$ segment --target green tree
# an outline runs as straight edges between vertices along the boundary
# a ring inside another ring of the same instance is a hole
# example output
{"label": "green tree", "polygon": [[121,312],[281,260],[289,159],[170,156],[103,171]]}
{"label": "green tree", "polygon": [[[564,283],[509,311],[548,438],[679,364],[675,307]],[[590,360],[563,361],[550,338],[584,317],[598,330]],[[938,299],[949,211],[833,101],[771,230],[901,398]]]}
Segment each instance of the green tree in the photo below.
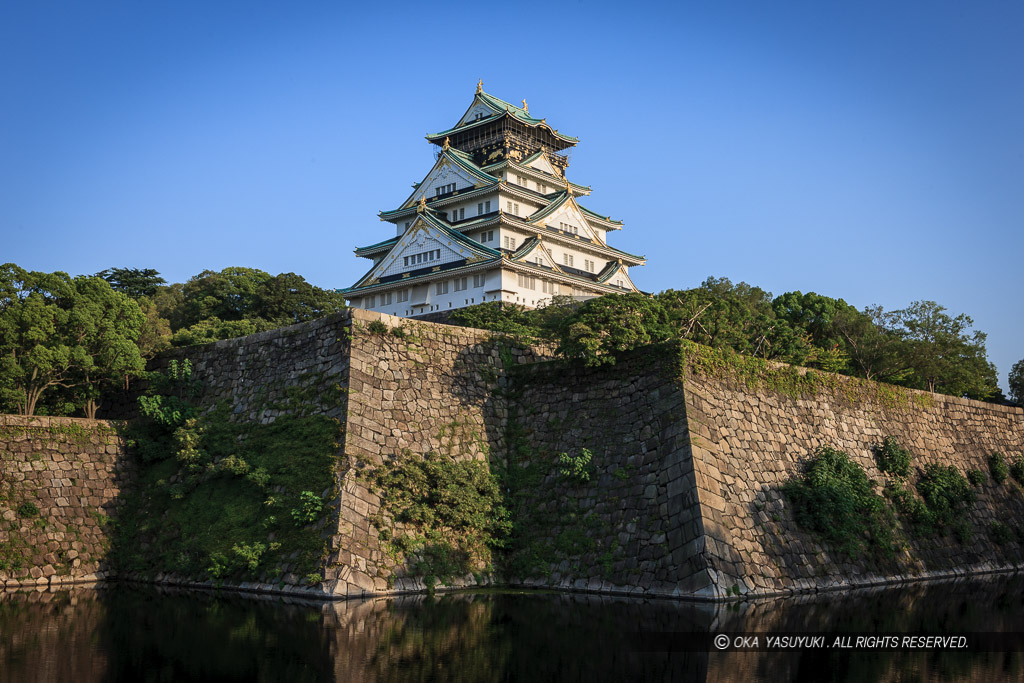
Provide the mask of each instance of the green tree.
{"label": "green tree", "polygon": [[909,374],[902,351],[903,337],[893,324],[893,314],[887,312],[880,306],[867,306],[861,313],[851,307],[837,311],[832,324],[835,333],[843,339],[843,347],[849,357],[852,373],[870,380],[900,384],[904,382]]}
{"label": "green tree", "polygon": [[158,304],[152,299],[148,297],[143,297],[137,300],[139,307],[145,317],[145,321],[141,327],[137,344],[142,358],[149,360],[162,350],[169,347],[172,334],[169,320],[161,316]]}
{"label": "green tree", "polygon": [[51,274],[26,271],[13,263],[0,265],[0,376],[4,402],[15,407],[20,414],[33,415],[40,398],[46,390],[56,386],[72,387],[73,367],[77,360],[65,334],[69,315],[69,302],[74,296],[74,284],[66,273],[59,272]]}
{"label": "green tree", "polygon": [[107,282],[97,277],[81,276],[74,279],[75,291],[68,318],[66,334],[69,344],[73,344],[75,363],[74,382],[79,390],[86,416],[94,420],[99,404],[99,398],[106,389],[126,383],[129,378],[141,374],[145,365],[137,342],[147,318],[138,304],[122,292],[114,291]]}
{"label": "green tree", "polygon": [[231,267],[218,272],[207,270],[191,278],[183,285],[173,285],[159,290],[153,298],[158,314],[169,321],[173,333],[172,344],[177,346],[202,343],[237,336],[316,319],[346,309],[345,300],[342,294],[313,286],[294,273],[285,273],[274,276],[258,269]]}
{"label": "green tree", "polygon": [[209,318],[217,318],[223,321],[236,321],[258,316],[254,314],[259,290],[273,276],[261,270],[239,267],[228,267],[219,272],[208,270],[202,272],[188,280],[183,286],[183,315],[180,327],[188,327]]}
{"label": "green tree", "polygon": [[1024,405],[1024,358],[1014,364],[1008,376],[1008,382],[1011,400],[1019,404]]}
{"label": "green tree", "polygon": [[345,299],[342,294],[313,286],[300,276],[293,273],[282,273],[263,282],[256,291],[255,302],[250,315],[272,321],[282,326],[316,319],[347,309]]}
{"label": "green tree", "polygon": [[559,343],[558,351],[565,357],[584,361],[586,365],[614,364],[618,353],[651,343],[667,340],[672,337],[673,331],[663,306],[653,298],[642,294],[613,294],[589,300],[582,305],[576,313],[561,320],[558,337]]}
{"label": "green tree", "polygon": [[916,301],[905,309],[894,312],[894,320],[902,334],[905,342],[902,348],[907,367],[912,371],[911,384],[919,388],[955,395],[965,394],[974,398],[985,399],[997,392],[995,368],[987,361],[985,345],[986,335],[979,331],[972,331],[973,320],[965,314],[950,316],[944,307],[932,301]]}
{"label": "green tree", "polygon": [[541,331],[534,323],[531,313],[521,305],[498,302],[487,302],[478,305],[457,309],[452,314],[450,320],[455,325],[488,330],[529,337],[538,337]]}
{"label": "green tree", "polygon": [[110,268],[99,272],[95,276],[103,279],[110,284],[111,288],[127,295],[131,298],[137,300],[143,297],[153,297],[161,286],[167,283],[155,269],[116,268]]}
{"label": "green tree", "polygon": [[804,294],[797,290],[776,297],[772,304],[777,320],[786,323],[792,331],[794,339],[799,338],[806,349],[800,349],[800,344],[794,343],[794,349],[805,352],[803,359],[792,358],[807,365],[833,372],[848,372],[850,359],[845,340],[836,327],[837,318],[857,311],[842,299],[836,299],[811,292]]}
{"label": "green tree", "polygon": [[675,330],[675,336],[717,348],[729,348],[747,355],[799,363],[806,357],[806,344],[784,320],[779,320],[773,310],[771,293],[743,282],[735,285],[728,279],[709,277],[697,288],[686,290],[667,290],[657,295],[656,299],[663,305]]}
{"label": "green tree", "polygon": [[33,415],[44,392],[55,388],[72,389],[89,417],[95,417],[99,393],[103,387],[143,370],[136,342],[144,317],[137,304],[122,293],[113,291],[104,280],[93,277],[71,278],[64,272],[49,273],[29,272],[13,264],[0,265],[0,389],[4,401],[26,415]]}

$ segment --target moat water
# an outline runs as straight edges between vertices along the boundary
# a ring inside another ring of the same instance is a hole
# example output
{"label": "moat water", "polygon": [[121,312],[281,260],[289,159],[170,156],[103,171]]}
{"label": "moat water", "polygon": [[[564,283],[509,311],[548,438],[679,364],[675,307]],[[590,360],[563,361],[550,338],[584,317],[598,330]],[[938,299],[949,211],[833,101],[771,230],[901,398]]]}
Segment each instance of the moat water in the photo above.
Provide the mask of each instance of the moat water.
{"label": "moat water", "polygon": [[[999,577],[726,604],[713,604],[531,592],[475,592],[327,603],[164,589],[124,584],[50,592],[0,592],[0,681],[269,681],[823,681],[987,681],[1024,680],[1024,576]],[[879,647],[880,640],[856,642],[867,634],[882,637],[940,634],[948,640]],[[786,643],[767,649],[767,636],[798,635],[811,639]],[[716,636],[731,639],[723,651],[714,644]]]}

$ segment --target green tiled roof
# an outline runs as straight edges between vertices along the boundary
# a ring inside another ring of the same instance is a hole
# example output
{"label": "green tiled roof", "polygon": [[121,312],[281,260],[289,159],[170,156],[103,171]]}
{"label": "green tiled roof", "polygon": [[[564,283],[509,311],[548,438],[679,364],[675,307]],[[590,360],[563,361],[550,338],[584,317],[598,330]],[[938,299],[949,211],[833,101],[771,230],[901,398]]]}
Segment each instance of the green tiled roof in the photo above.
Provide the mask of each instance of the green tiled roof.
{"label": "green tiled roof", "polygon": [[565,204],[569,197],[569,193],[564,190],[557,194],[555,199],[546,206],[526,218],[527,222],[532,223],[548,216]]}
{"label": "green tiled roof", "polygon": [[377,243],[362,247],[358,247],[354,250],[356,254],[363,252],[371,251],[386,247],[390,247],[397,243],[399,237],[397,236]]}
{"label": "green tiled roof", "polygon": [[[451,228],[446,222],[435,216],[433,210],[428,208],[418,214],[429,225],[437,229],[442,235],[446,235],[476,252],[482,255],[497,258],[501,257],[501,252],[486,246],[474,240]],[[372,274],[379,264],[379,262],[371,267],[364,275],[359,278],[356,285],[343,291],[348,292],[360,288],[359,284]],[[392,239],[395,243],[392,247],[396,246],[401,236]],[[382,242],[375,246],[386,244],[386,242]]]}
{"label": "green tiled roof", "polygon": [[509,115],[529,126],[534,127],[542,126],[548,129],[553,136],[571,144],[577,144],[578,138],[559,133],[549,126],[544,119],[532,117],[522,108],[480,90],[475,96],[475,101],[481,102],[494,113],[490,116],[485,117],[459,125],[439,133],[426,135],[429,141],[435,142],[454,132],[462,130],[493,121],[502,116]]}
{"label": "green tiled roof", "polygon": [[[475,178],[484,183],[492,185],[498,183],[500,179],[484,171],[472,161],[471,156],[452,147],[441,151],[441,156],[449,160],[469,173]],[[391,210],[378,212],[380,217],[393,216],[412,209],[412,205]],[[405,200],[407,202],[415,196],[417,190],[423,182],[414,185],[413,194]],[[474,188],[467,188],[461,192],[467,194]],[[433,201],[434,198],[428,198],[427,201]]]}
{"label": "green tiled roof", "polygon": [[596,213],[588,209],[581,205],[577,201],[577,204],[583,213],[598,219],[614,224],[618,225],[622,225],[624,223],[621,221],[613,220],[609,217],[603,216]]}

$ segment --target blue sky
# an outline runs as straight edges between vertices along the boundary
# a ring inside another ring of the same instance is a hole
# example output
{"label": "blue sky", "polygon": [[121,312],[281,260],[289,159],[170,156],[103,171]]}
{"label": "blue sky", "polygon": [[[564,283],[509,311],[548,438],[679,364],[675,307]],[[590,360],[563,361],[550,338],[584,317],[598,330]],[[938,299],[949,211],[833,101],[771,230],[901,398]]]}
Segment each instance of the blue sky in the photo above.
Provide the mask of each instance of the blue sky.
{"label": "blue sky", "polygon": [[1024,213],[1024,5],[1016,0],[965,2],[471,3],[467,4],[192,2],[54,2],[3,3],[0,13],[0,259],[35,270],[92,273],[111,266],[158,269],[169,282],[234,265],[301,274],[319,287],[349,287],[368,266],[351,249],[392,235],[375,214],[397,206],[431,166],[431,148],[422,136],[451,126],[468,106],[479,77],[490,93],[514,102],[526,98],[532,113],[582,141],[572,153],[569,178],[595,189],[586,206],[626,222],[611,244],[650,259],[633,277],[645,291],[694,287],[710,275],[752,283],[773,292],[810,291],[894,309],[925,298],[970,315],[984,332],[1003,387],[1011,364],[1024,357],[1024,301],[1021,296]]}

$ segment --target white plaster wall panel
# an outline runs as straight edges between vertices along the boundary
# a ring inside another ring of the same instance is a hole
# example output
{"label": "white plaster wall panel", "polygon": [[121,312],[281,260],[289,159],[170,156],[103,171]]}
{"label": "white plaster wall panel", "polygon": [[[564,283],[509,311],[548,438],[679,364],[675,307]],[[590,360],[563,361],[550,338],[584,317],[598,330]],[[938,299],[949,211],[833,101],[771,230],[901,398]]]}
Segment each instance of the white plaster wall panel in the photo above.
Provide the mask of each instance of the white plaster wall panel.
{"label": "white plaster wall panel", "polygon": [[465,170],[450,163],[446,163],[434,169],[430,173],[413,195],[417,198],[422,195],[429,199],[436,195],[436,189],[454,183],[457,189],[465,189],[472,188],[475,182],[471,175]]}

